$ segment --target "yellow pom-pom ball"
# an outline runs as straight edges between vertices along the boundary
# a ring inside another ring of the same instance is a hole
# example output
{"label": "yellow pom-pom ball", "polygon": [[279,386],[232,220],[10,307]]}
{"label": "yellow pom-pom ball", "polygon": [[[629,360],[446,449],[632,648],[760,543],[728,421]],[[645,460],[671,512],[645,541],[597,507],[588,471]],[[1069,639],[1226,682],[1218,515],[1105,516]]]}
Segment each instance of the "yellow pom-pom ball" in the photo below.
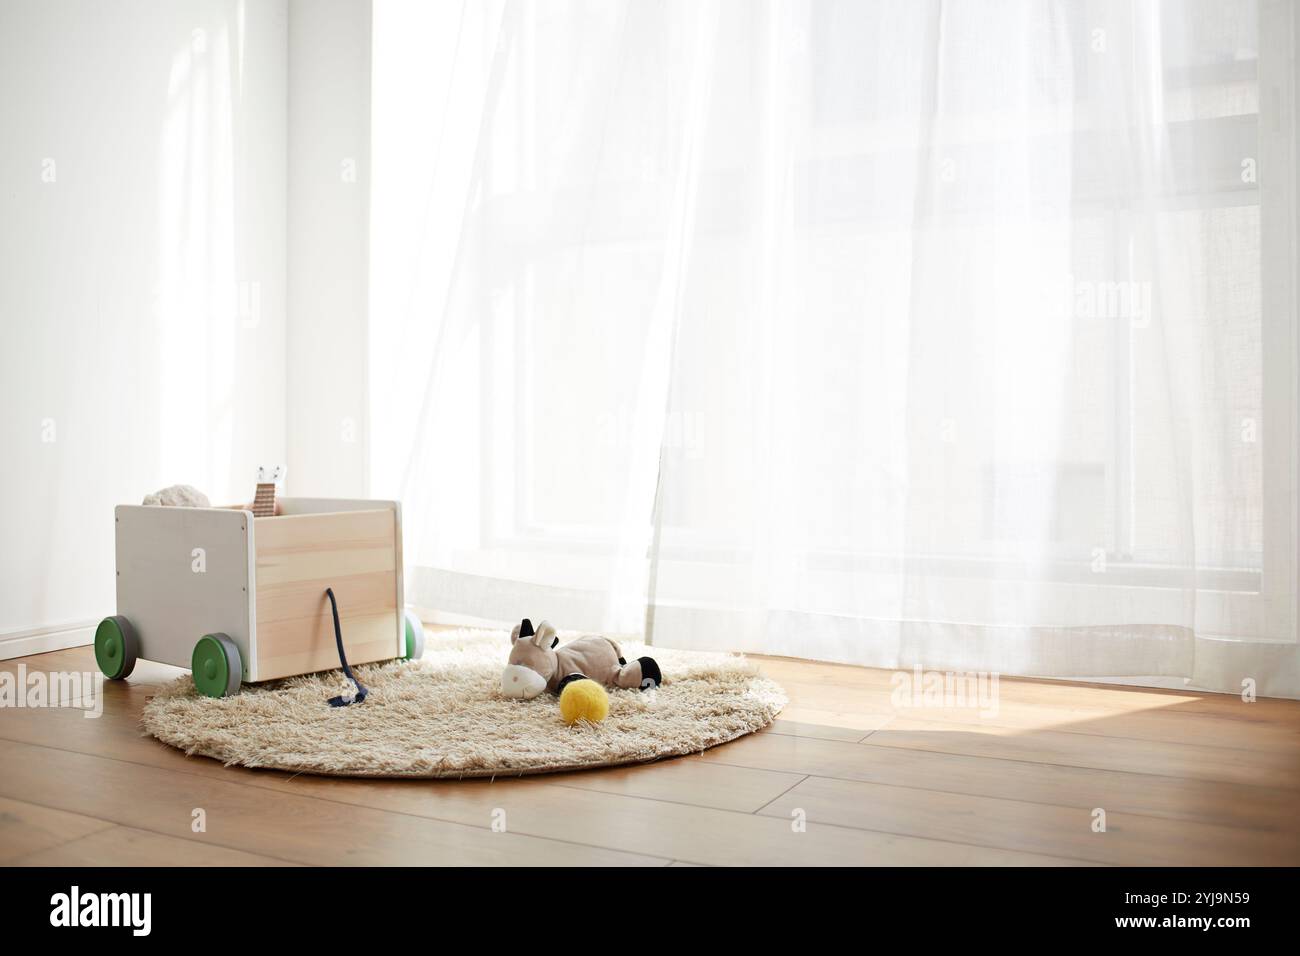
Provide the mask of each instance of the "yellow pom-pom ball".
{"label": "yellow pom-pom ball", "polygon": [[596,723],[604,720],[609,714],[609,698],[604,686],[591,679],[572,680],[561,691],[559,703],[561,716],[565,723],[572,725],[580,720]]}

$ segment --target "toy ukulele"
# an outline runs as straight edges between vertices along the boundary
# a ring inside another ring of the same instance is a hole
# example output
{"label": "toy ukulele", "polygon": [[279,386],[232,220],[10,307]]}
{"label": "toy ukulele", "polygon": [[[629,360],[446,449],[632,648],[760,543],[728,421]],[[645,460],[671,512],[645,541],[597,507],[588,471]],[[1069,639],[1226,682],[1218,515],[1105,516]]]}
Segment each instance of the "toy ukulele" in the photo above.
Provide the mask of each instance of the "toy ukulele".
{"label": "toy ukulele", "polygon": [[267,517],[274,516],[276,512],[276,485],[283,482],[287,469],[286,465],[278,465],[270,469],[265,466],[258,466],[255,497],[250,509],[256,517]]}

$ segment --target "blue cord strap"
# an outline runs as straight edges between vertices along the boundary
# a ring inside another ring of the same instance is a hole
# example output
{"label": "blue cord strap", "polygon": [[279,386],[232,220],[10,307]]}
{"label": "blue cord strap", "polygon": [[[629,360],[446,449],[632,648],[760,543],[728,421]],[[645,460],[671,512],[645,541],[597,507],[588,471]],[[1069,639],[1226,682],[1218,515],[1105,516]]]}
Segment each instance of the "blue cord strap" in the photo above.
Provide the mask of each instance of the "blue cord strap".
{"label": "blue cord strap", "polygon": [[347,706],[354,703],[362,703],[368,695],[368,690],[356,677],[349,666],[345,655],[336,600],[332,588],[327,588],[326,592],[331,604],[336,641],[338,653],[342,668],[345,674],[353,683],[356,689],[354,693],[330,698],[328,702],[332,707],[338,707]]}

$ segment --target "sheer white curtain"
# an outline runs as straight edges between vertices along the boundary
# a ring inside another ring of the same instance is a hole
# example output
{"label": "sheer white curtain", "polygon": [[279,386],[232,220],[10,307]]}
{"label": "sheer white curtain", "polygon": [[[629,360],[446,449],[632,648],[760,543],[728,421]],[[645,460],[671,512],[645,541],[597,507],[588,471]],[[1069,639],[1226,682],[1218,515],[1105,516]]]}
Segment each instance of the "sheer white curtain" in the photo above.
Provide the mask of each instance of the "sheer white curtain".
{"label": "sheer white curtain", "polygon": [[1275,0],[952,2],[530,2],[436,8],[414,3],[376,3],[372,215],[372,489],[405,501],[410,599],[424,607],[500,620],[544,615],[571,627],[638,633],[665,645],[736,649],[869,664],[1046,675],[1185,678],[1216,690],[1300,693],[1296,638],[1295,7]]}

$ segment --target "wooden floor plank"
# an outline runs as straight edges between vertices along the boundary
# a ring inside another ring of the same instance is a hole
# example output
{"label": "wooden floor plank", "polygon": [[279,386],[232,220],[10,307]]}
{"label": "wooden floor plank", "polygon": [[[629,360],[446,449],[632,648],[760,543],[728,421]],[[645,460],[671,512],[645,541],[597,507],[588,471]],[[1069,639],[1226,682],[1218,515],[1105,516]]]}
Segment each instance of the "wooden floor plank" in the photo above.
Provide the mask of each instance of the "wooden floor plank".
{"label": "wooden floor plank", "polygon": [[[298,793],[281,792],[198,775],[147,767],[118,760],[0,740],[0,763],[7,771],[0,779],[0,796],[44,804],[66,812],[88,814],[122,825],[303,863],[365,865],[549,864],[598,865],[666,865],[668,856],[636,855],[589,846],[561,844],[516,833],[491,832],[489,815],[467,825],[314,799]],[[207,812],[207,833],[193,834],[190,828],[194,808]]]}
{"label": "wooden floor plank", "polygon": [[998,866],[1070,865],[1070,859],[846,828],[827,828],[802,832],[791,826],[794,821],[678,803],[548,785],[543,778],[426,782],[404,781],[356,781],[302,775],[287,779],[261,778],[259,784],[290,792],[299,792],[323,799],[477,825],[500,818],[511,833],[543,835],[552,840],[612,847],[627,853],[665,856],[674,860],[709,865],[935,865],[943,863]]}
{"label": "wooden floor plank", "polygon": [[894,718],[890,715],[849,715],[841,713],[823,712],[802,708],[788,708],[782,712],[783,716],[774,721],[769,729],[771,733],[849,742],[858,742],[868,734],[886,725]]}
{"label": "wooden floor plank", "polygon": [[975,724],[956,729],[938,722],[897,718],[862,741],[863,746],[886,747],[1163,776],[1300,789],[1300,755],[1283,751],[1249,751],[1231,748],[1168,743],[1153,747],[1152,742],[1125,738],[1043,731],[1030,733],[988,724]]}
{"label": "wooden floor plank", "polygon": [[998,759],[759,733],[701,755],[698,759],[758,769],[775,769],[824,777],[1019,800],[1087,809],[1102,806],[1124,812],[1281,832],[1296,828],[1296,793],[1288,789]]}
{"label": "wooden floor plank", "polygon": [[103,866],[121,867],[154,866],[220,867],[233,866],[291,866],[298,865],[259,854],[246,852],[199,841],[174,837],[123,826],[111,825],[106,828],[47,850],[31,854],[12,861],[17,866]]}
{"label": "wooden floor plank", "polygon": [[[9,733],[20,731],[29,738],[49,739],[101,751],[105,763],[120,763],[128,780],[134,771],[147,774],[155,767],[196,778],[190,789],[195,800],[209,788],[221,793],[212,799],[228,800],[227,787],[243,792],[250,806],[257,806],[261,790],[341,804],[329,816],[340,829],[348,825],[352,812],[378,811],[487,828],[503,821],[510,834],[546,835],[563,854],[571,843],[608,847],[636,856],[660,856],[713,864],[816,862],[859,863],[871,860],[896,863],[953,862],[1024,865],[1061,863],[1065,860],[872,834],[839,834],[823,830],[811,839],[787,840],[786,835],[796,836],[787,822],[758,821],[750,814],[625,795],[631,790],[662,791],[661,795],[681,800],[685,791],[662,790],[674,779],[723,781],[707,767],[684,767],[696,759],[596,772],[595,779],[608,773],[610,784],[592,783],[624,794],[570,786],[577,774],[478,781],[408,781],[354,780],[228,768],[204,758],[190,758],[137,734],[123,734],[125,718],[110,707],[100,720],[84,720],[73,713],[28,714],[23,728],[8,724]],[[252,848],[308,863],[297,840],[283,848],[273,812]],[[763,789],[744,799],[746,808],[774,789],[771,785],[797,782],[799,775],[762,775]],[[644,782],[637,782],[637,771],[647,771]]]}
{"label": "wooden floor plank", "polygon": [[[21,664],[28,674],[38,671],[47,672],[69,672],[99,674],[92,647],[80,646],[26,657],[0,661],[0,672],[17,674]],[[137,685],[158,685],[189,672],[169,665],[139,660],[128,680]]]}
{"label": "wooden floor plank", "polygon": [[[1020,704],[1115,715],[1157,710],[1161,712],[1235,719],[1244,717],[1253,722],[1275,722],[1294,729],[1297,701],[1261,697],[1247,704],[1239,695],[1013,677],[1001,675],[998,682],[998,697],[1001,707]],[[751,657],[763,672],[789,689],[810,690],[823,705],[867,696],[886,701],[894,694],[900,674],[911,676],[912,672],[766,657]]]}
{"label": "wooden floor plank", "polygon": [[112,827],[111,823],[88,816],[58,810],[32,802],[0,798],[0,864],[10,864],[26,855],[47,853],[60,845]]}
{"label": "wooden floor plank", "polygon": [[1226,747],[1238,750],[1282,752],[1294,755],[1300,752],[1300,724],[1280,725],[1270,721],[1252,721],[1246,704],[1236,716],[1179,713],[1156,709],[1148,709],[1119,714],[1097,710],[1048,707],[1036,704],[1011,704],[999,707],[997,713],[990,717],[972,709],[906,710],[896,712],[896,718],[970,726],[1000,727],[1023,733],[1055,732],[1137,740],[1149,743],[1166,743]]}
{"label": "wooden floor plank", "polygon": [[826,823],[948,838],[955,841],[1036,853],[1053,852],[1108,865],[1240,865],[1244,864],[1290,866],[1300,863],[1300,840],[1295,832],[1286,834],[1174,820],[1098,808],[1069,807],[831,779],[808,777],[759,813],[787,818],[798,809],[806,813],[810,824]]}
{"label": "wooden floor plank", "polygon": [[[910,718],[968,726],[973,724],[999,726],[1025,731],[1051,731],[1109,737],[1123,737],[1158,742],[1227,746],[1239,749],[1296,752],[1300,749],[1300,726],[1295,719],[1300,703],[1293,703],[1291,718],[1284,720],[1258,708],[1262,700],[1250,705],[1235,698],[1211,712],[1182,710],[1178,704],[1161,705],[1170,698],[1165,695],[1143,703],[1126,698],[1122,706],[1093,706],[1092,699],[1078,690],[1067,690],[1057,704],[1008,700],[1004,696],[990,712],[975,706],[906,706],[894,700],[888,690],[870,685],[858,688],[799,680],[780,680],[792,702],[784,718],[872,731],[887,718]],[[815,710],[813,717],[804,713],[805,708]]]}
{"label": "wooden floor plank", "polygon": [[[163,799],[174,815],[178,798],[187,817],[172,823],[187,826],[190,807],[208,790],[218,794],[209,800],[231,801],[257,832],[257,842],[224,844],[304,862],[320,862],[300,838],[281,836],[280,811],[258,822],[255,809],[266,792],[338,804],[327,816],[339,830],[353,826],[352,813],[385,813],[407,818],[420,817],[468,827],[491,828],[502,816],[509,833],[540,837],[565,855],[570,845],[608,847],[635,858],[658,857],[713,864],[780,863],[926,863],[957,862],[996,865],[1061,864],[1068,860],[889,835],[829,832],[825,829],[806,840],[785,821],[759,820],[751,814],[625,794],[642,789],[681,799],[683,792],[662,791],[674,780],[724,781],[707,766],[698,769],[680,766],[698,759],[597,772],[591,788],[570,786],[577,774],[477,781],[407,781],[355,780],[229,768],[203,758],[192,758],[127,730],[128,717],[112,704],[97,721],[66,711],[27,712],[23,721],[0,724],[0,730],[32,740],[58,742],[99,754],[50,752],[66,760],[89,760],[103,778],[103,788],[128,800],[134,787],[125,782],[161,773],[186,797]],[[799,780],[800,776],[779,773],[757,777],[763,786],[743,799],[746,810],[759,799]],[[114,822],[144,826],[132,802]],[[57,761],[33,772],[32,790],[38,777],[50,774]],[[644,782],[636,782],[637,770],[647,771]],[[418,844],[407,851],[420,858]],[[7,746],[41,747],[31,742]],[[611,783],[597,782],[606,773]],[[323,845],[314,852],[332,852]]]}
{"label": "wooden floor plank", "polygon": [[546,784],[626,796],[639,797],[749,813],[766,805],[800,781],[802,775],[776,771],[759,770],[687,760],[668,760],[647,764],[566,773],[545,777]]}
{"label": "wooden floor plank", "polygon": [[[93,719],[72,708],[0,708],[0,850],[23,861],[118,862],[172,861],[212,865],[244,859],[306,863],[403,862],[607,862],[656,865],[887,863],[1057,864],[1062,863],[1296,863],[1300,782],[1300,702],[1264,700],[1249,704],[1228,695],[1002,678],[993,714],[962,707],[896,707],[892,671],[757,657],[761,669],[784,685],[792,703],[769,730],[692,757],[654,764],[496,781],[389,781],[337,779],[233,768],[182,754],[140,734],[139,713],[150,694],[185,671],[141,661],[129,681],[105,684]],[[0,670],[94,671],[93,652],[83,646],[0,664]],[[191,833],[189,811],[199,805],[210,812],[207,834]],[[1107,813],[1107,833],[1093,834],[1091,811],[1100,806]],[[807,829],[798,828],[795,810],[807,815]]]}

